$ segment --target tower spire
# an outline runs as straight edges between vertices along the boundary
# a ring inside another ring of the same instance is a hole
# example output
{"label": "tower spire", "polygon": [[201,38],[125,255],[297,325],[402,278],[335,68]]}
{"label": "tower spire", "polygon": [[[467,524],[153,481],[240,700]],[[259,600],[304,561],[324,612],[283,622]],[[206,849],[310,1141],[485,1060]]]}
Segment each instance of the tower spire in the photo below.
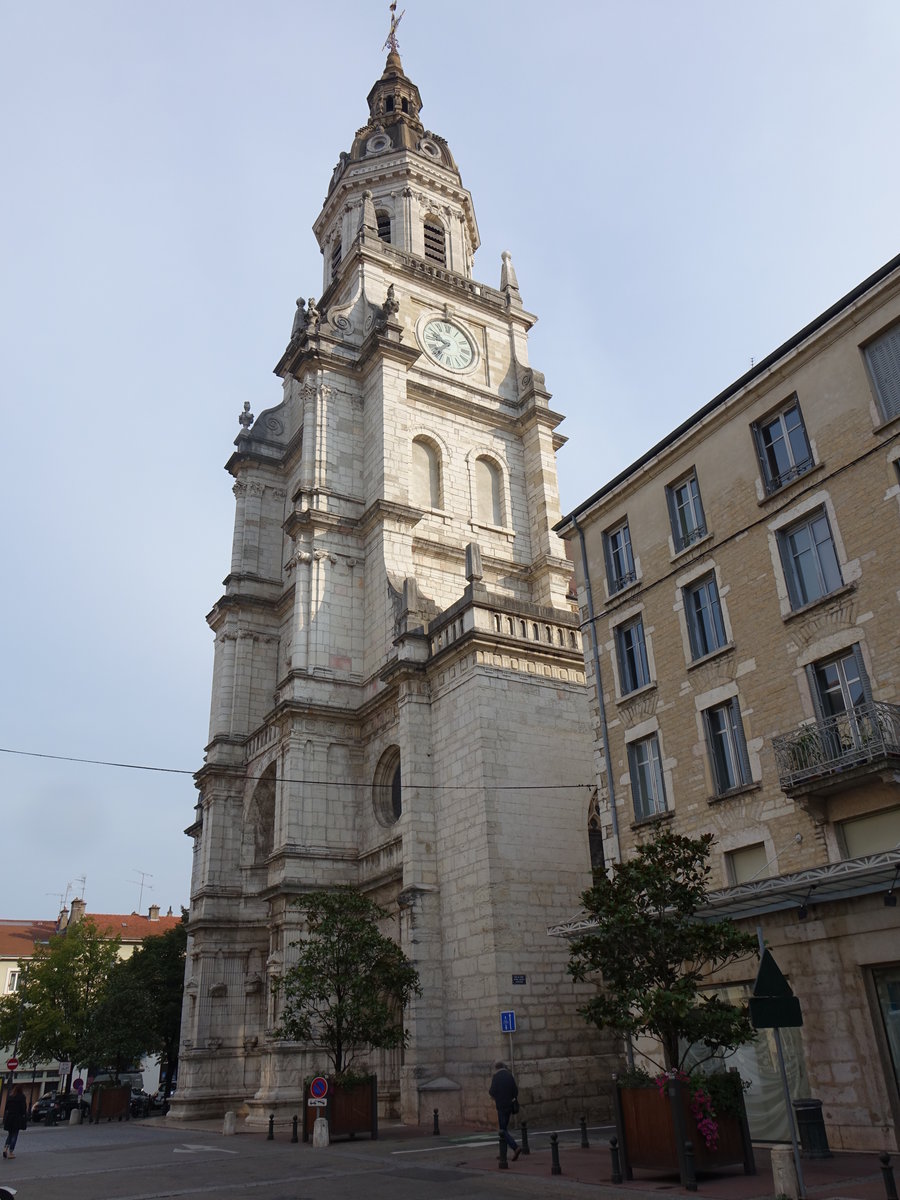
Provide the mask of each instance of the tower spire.
{"label": "tower spire", "polygon": [[391,14],[389,34],[383,45],[382,49],[388,49],[391,54],[399,55],[399,44],[396,33],[397,28],[405,13],[405,8],[398,18],[396,15],[397,0],[392,0],[389,6]]}

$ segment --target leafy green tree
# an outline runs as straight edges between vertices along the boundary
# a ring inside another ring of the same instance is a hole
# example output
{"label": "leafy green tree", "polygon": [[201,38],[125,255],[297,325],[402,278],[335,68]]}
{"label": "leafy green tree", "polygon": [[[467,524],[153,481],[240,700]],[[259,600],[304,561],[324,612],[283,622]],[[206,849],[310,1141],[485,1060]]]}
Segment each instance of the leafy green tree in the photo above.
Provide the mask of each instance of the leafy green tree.
{"label": "leafy green tree", "polygon": [[306,1043],[326,1051],[337,1076],[348,1070],[366,1048],[387,1049],[406,1046],[408,1036],[402,1022],[402,1011],[412,996],[422,994],[417,973],[398,945],[379,931],[378,922],[390,916],[383,908],[350,887],[310,893],[295,901],[306,917],[307,937],[293,944],[299,948],[299,961],[285,972],[278,984],[284,1000],[279,1036]]}
{"label": "leafy green tree", "polygon": [[572,941],[568,971],[575,980],[599,979],[600,991],[579,1010],[588,1022],[626,1034],[655,1036],[662,1045],[665,1069],[682,1068],[689,1046],[705,1045],[710,1058],[718,1051],[733,1049],[755,1037],[745,1006],[730,1005],[713,991],[704,991],[712,975],[756,951],[756,937],[738,930],[731,920],[704,919],[702,911],[707,903],[711,833],[694,839],[657,828],[653,838],[640,846],[634,858],[614,865],[608,874],[597,873],[593,886],[581,896],[584,907],[596,921],[596,928]]}
{"label": "leafy green tree", "polygon": [[18,1029],[18,1056],[26,1062],[44,1062],[56,1059],[84,1063],[89,1061],[89,1050],[94,1034],[95,1012],[113,966],[117,960],[120,940],[104,938],[90,919],[86,918],[68,926],[64,932],[53,936],[46,945],[38,945],[22,976],[22,995],[14,994],[0,999],[0,1044],[12,1045]]}
{"label": "leafy green tree", "polygon": [[138,951],[126,962],[132,983],[143,997],[145,1044],[143,1052],[158,1054],[165,1069],[165,1094],[169,1096],[172,1081],[177,1071],[187,939],[186,912],[182,911],[182,922],[161,935],[144,938]]}
{"label": "leafy green tree", "polygon": [[110,1070],[117,1080],[122,1072],[135,1067],[148,1049],[149,1027],[153,1011],[152,998],[143,989],[131,963],[140,955],[138,950],[130,959],[116,961],[111,968],[109,974],[93,1008],[81,1054],[77,1061],[82,1064]]}

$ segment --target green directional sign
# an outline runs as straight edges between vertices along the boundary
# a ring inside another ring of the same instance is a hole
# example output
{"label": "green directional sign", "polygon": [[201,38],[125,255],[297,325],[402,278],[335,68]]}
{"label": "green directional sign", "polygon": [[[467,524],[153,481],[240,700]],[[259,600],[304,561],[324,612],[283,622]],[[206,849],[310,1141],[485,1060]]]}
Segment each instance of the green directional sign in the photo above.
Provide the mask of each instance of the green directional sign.
{"label": "green directional sign", "polygon": [[749,1003],[749,1012],[752,1025],[758,1029],[767,1028],[800,1027],[803,1023],[799,999],[793,994],[791,987],[768,949],[764,949],[752,994]]}

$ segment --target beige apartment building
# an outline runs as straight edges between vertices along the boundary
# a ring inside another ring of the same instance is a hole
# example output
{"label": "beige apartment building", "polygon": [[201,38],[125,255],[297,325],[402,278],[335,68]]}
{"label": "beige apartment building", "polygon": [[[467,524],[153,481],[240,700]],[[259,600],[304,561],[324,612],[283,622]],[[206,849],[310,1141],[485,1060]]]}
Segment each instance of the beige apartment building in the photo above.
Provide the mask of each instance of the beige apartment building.
{"label": "beige apartment building", "polygon": [[[589,678],[593,686],[602,839],[607,863],[628,856],[660,821],[682,834],[713,833],[714,908],[761,932],[803,1006],[803,1027],[784,1031],[793,1096],[820,1098],[832,1148],[895,1149],[900,1121],[900,911],[896,904],[900,867],[900,569],[900,260],[898,256],[767,357],[573,511],[556,527],[575,552]],[[751,1127],[756,1137],[782,1137],[787,1132],[769,1033],[737,1056],[750,1090]],[[734,996],[748,994],[758,966],[754,958],[723,982]]]}

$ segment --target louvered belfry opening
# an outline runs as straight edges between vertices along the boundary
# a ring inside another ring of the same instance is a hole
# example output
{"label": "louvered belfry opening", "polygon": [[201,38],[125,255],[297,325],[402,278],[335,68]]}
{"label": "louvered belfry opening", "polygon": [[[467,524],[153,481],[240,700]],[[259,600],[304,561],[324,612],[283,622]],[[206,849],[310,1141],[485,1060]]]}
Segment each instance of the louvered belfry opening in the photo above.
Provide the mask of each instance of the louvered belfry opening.
{"label": "louvered belfry opening", "polygon": [[446,265],[446,236],[443,227],[432,220],[426,220],[424,224],[424,241],[425,257],[441,265]]}

